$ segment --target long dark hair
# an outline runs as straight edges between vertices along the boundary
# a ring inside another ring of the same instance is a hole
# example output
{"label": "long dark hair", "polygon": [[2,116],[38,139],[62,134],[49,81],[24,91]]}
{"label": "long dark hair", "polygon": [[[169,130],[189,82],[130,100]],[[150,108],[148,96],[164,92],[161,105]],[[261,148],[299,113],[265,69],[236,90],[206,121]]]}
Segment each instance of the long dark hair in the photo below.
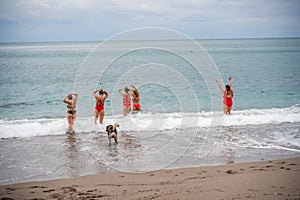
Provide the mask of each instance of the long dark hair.
{"label": "long dark hair", "polygon": [[231,89],[229,85],[224,86],[226,87],[226,94],[227,96],[231,96],[232,94],[232,93]]}
{"label": "long dark hair", "polygon": [[136,97],[139,97],[139,94],[137,90],[135,90],[133,91]]}
{"label": "long dark hair", "polygon": [[129,91],[128,86],[127,88],[126,86],[124,90],[127,94]]}

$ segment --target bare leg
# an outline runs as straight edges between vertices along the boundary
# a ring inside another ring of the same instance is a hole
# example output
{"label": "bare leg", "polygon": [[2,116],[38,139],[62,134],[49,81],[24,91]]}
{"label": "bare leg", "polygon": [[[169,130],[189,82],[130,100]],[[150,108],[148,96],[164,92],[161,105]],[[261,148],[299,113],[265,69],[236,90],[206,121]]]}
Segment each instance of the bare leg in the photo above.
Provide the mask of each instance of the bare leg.
{"label": "bare leg", "polygon": [[99,121],[101,125],[103,124],[104,114],[105,114],[103,109],[100,113],[100,117]]}
{"label": "bare leg", "polygon": [[99,113],[95,108],[94,113],[94,124],[98,123],[97,122],[98,117],[99,115]]}
{"label": "bare leg", "polygon": [[112,135],[111,133],[108,137],[109,143],[110,145],[111,143]]}
{"label": "bare leg", "polygon": [[230,111],[228,106],[225,106],[226,111],[226,115],[230,115]]}
{"label": "bare leg", "polygon": [[74,114],[73,117],[73,123],[72,124],[74,125],[75,120],[77,116],[77,114]]}
{"label": "bare leg", "polygon": [[224,110],[224,114],[228,115],[232,114],[229,112],[231,112],[231,108],[233,107],[228,107],[228,106],[224,104],[223,108]]}
{"label": "bare leg", "polygon": [[123,115],[126,116],[127,116],[128,112],[126,107],[124,105],[123,108]]}
{"label": "bare leg", "polygon": [[231,114],[231,111],[232,107],[228,107],[228,114]]}
{"label": "bare leg", "polygon": [[68,126],[70,134],[71,133],[73,133],[73,116],[71,114],[67,114]]}
{"label": "bare leg", "polygon": [[227,107],[224,103],[223,105],[223,113],[226,114],[227,114]]}

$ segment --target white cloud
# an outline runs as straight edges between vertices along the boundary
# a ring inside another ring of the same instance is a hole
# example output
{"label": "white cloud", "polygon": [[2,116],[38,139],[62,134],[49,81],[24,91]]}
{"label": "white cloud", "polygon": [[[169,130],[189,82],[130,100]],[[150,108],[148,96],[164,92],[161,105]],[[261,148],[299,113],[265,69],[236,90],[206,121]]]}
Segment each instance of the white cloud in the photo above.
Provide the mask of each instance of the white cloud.
{"label": "white cloud", "polygon": [[[249,37],[300,36],[299,24],[300,26],[300,3],[296,0],[267,0],[263,1],[259,0],[183,0],[165,0],[163,1],[155,0],[65,0],[0,0],[0,40],[23,40],[16,37],[10,32],[15,32],[22,31],[27,34],[27,39],[32,35],[31,40],[43,40],[42,34],[48,40],[87,40],[104,39],[112,34],[128,29],[146,26],[164,27],[178,30],[197,38],[208,37]],[[38,30],[40,33],[31,33],[32,29]],[[272,34],[272,30],[276,30],[276,34]],[[286,30],[280,31],[283,26]],[[52,36],[48,31],[52,32]],[[73,33],[71,37],[71,30]]]}

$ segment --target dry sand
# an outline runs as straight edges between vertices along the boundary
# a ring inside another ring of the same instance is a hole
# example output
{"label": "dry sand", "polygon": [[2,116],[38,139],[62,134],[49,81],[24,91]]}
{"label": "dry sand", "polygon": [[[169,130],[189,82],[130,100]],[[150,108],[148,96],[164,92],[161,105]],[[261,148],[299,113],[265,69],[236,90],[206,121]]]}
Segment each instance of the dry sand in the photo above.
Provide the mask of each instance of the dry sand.
{"label": "dry sand", "polygon": [[289,159],[225,165],[224,166],[202,167],[165,170],[138,174],[130,173],[102,173],[75,178],[35,182],[23,183],[11,185],[1,186],[0,191],[1,199],[104,199],[205,199],[296,199],[300,199],[300,158],[293,158]]}

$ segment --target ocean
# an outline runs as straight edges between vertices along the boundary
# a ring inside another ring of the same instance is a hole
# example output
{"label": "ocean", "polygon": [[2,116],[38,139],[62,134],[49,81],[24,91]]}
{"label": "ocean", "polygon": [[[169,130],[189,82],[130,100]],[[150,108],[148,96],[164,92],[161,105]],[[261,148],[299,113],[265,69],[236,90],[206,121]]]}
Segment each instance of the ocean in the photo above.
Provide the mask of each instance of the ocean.
{"label": "ocean", "polygon": [[[20,43],[0,43],[0,49],[0,181],[1,185],[28,181],[75,177],[87,174],[112,171],[142,172],[166,168],[205,166],[300,156],[300,38],[274,38],[272,39],[243,39],[197,40],[192,42],[183,40],[161,41],[116,41],[104,43],[92,42]],[[118,89],[133,84],[140,90],[142,111],[123,118],[121,97],[118,93]],[[92,95],[93,90],[100,87],[107,89],[109,96],[105,103],[105,117],[103,126],[93,124],[93,113],[95,102]],[[66,105],[62,101],[65,96],[72,91],[78,92],[77,117],[74,127],[75,135],[71,136],[67,134]],[[224,116],[222,112],[222,94],[218,90],[215,78],[226,84],[229,76],[232,76],[234,93],[232,115]],[[119,122],[118,137],[120,144],[108,143],[105,125]]]}

